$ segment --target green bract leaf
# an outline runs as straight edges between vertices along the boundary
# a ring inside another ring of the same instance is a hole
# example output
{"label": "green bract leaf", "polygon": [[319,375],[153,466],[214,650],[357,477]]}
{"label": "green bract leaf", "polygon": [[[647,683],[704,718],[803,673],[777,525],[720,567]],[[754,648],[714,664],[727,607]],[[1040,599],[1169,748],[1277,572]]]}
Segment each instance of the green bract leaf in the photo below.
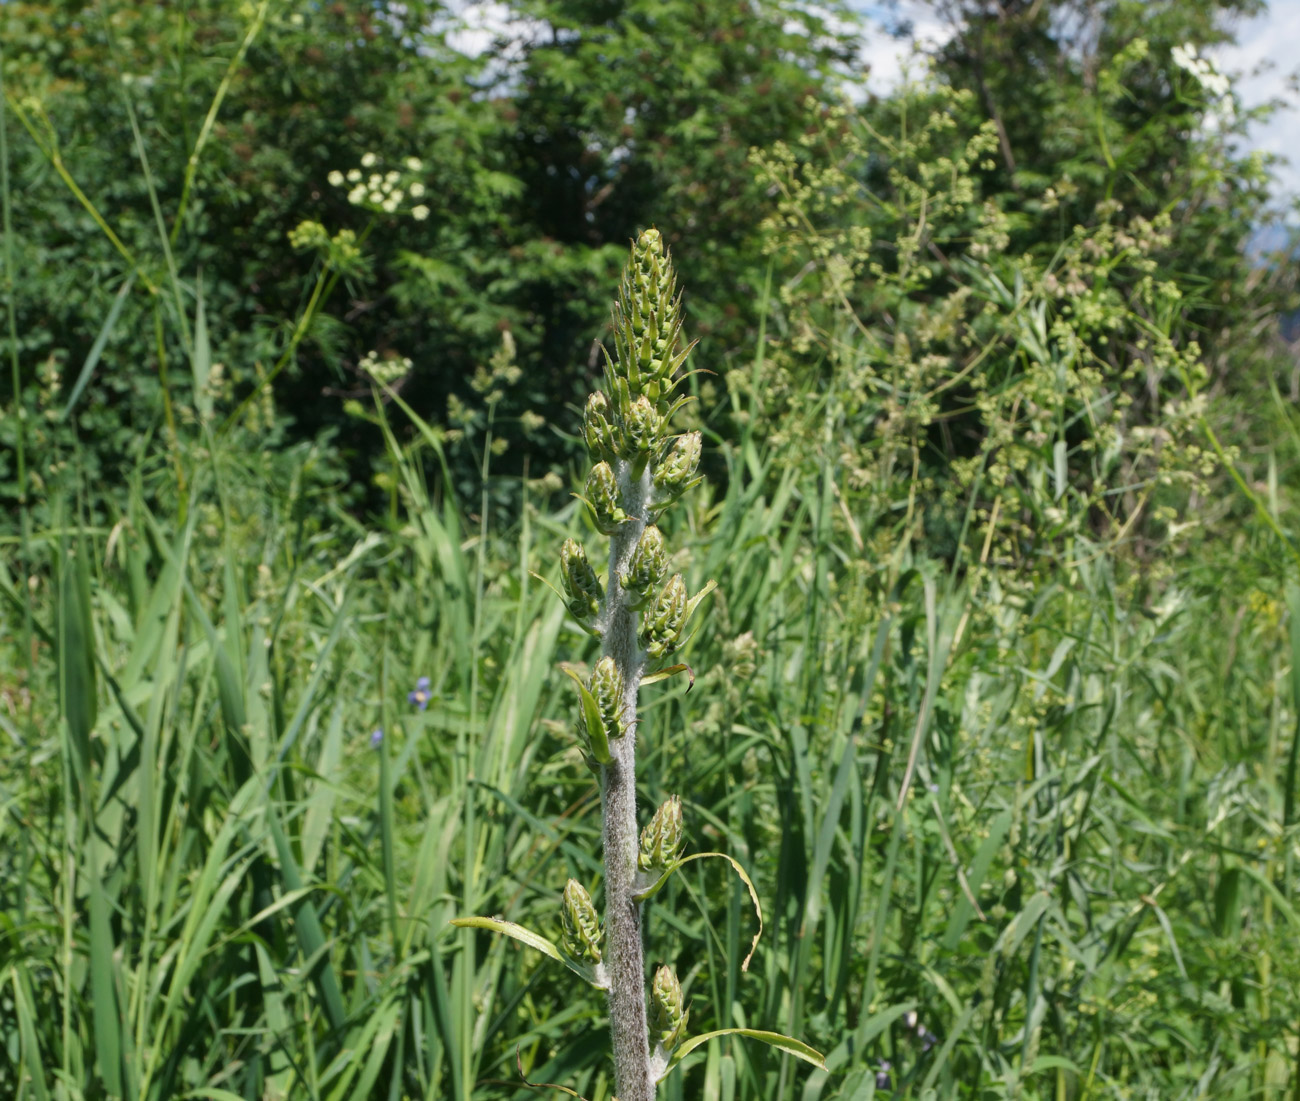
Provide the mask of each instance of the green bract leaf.
{"label": "green bract leaf", "polygon": [[827,1069],[822,1055],[807,1044],[779,1033],[743,1028],[727,1028],[691,1037],[685,1040],[674,1050],[663,1073],[657,1081],[662,1082],[687,1055],[711,1039],[731,1035],[735,1035],[758,1040],[794,1056],[822,1070]]}
{"label": "green bract leaf", "polygon": [[640,686],[643,687],[667,679],[681,672],[687,672],[690,676],[690,684],[688,688],[693,687],[695,679],[693,671],[690,666],[684,663],[680,663],[645,676],[641,679]]}
{"label": "green bract leaf", "polygon": [[685,621],[688,621],[699,603],[717,587],[717,582],[711,578],[702,589],[694,596],[688,600]]}
{"label": "green bract leaf", "polygon": [[599,989],[606,989],[608,985],[601,967],[590,967],[567,957],[553,942],[515,923],[496,918],[475,916],[473,917],[452,919],[449,924],[462,928],[479,928],[503,934],[539,951],[551,958],[563,964],[586,981]]}
{"label": "green bract leaf", "polygon": [[568,667],[563,671],[574,680],[579,689],[587,733],[594,759],[601,764],[608,764],[612,761],[603,719],[597,701],[576,672]]}
{"label": "green bract leaf", "polygon": [[637,902],[644,902],[659,892],[673,873],[684,865],[695,860],[710,858],[720,858],[730,863],[749,891],[758,922],[758,930],[753,937],[750,950],[742,962],[742,972],[747,970],[763,930],[763,917],[756,890],[749,876],[741,864],[732,857],[723,853],[708,852],[694,854],[673,862],[652,884],[634,896]]}
{"label": "green bract leaf", "polygon": [[524,927],[501,919],[476,916],[467,918],[457,918],[450,921],[451,925],[463,928],[481,928],[504,934],[542,952],[546,955],[563,963],[563,957],[554,943]]}
{"label": "green bract leaf", "polygon": [[563,602],[566,600],[565,595],[542,575],[535,571],[529,570],[529,576],[540,582],[548,588]]}

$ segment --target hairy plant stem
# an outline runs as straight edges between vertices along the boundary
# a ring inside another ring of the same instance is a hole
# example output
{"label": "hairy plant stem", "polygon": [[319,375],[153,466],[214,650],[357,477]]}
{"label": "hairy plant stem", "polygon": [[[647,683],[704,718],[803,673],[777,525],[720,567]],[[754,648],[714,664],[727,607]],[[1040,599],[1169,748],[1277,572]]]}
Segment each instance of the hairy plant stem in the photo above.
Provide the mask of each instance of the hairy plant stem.
{"label": "hairy plant stem", "polygon": [[610,740],[611,763],[601,767],[607,948],[605,960],[609,979],[609,1001],[616,1093],[619,1101],[653,1101],[656,1090],[650,1067],[640,904],[635,899],[638,845],[635,769],[637,700],[646,658],[638,642],[637,614],[630,606],[619,580],[644,529],[651,488],[649,471],[634,479],[628,462],[619,462],[617,474],[629,519],[611,539],[602,653],[615,661],[624,683],[623,714],[628,727],[625,736]]}

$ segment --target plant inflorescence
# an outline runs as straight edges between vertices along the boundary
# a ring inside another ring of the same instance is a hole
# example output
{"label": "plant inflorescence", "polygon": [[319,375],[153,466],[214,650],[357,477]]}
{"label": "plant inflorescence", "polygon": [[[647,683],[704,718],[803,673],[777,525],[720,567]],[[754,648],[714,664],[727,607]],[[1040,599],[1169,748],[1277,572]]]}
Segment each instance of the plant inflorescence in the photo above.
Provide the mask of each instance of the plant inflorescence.
{"label": "plant inflorescence", "polygon": [[[485,918],[458,919],[456,924],[494,929],[543,949],[607,994],[617,1094],[624,1101],[651,1101],[657,1085],[690,1051],[719,1032],[686,1039],[689,1014],[680,980],[671,966],[660,966],[653,977],[647,1008],[642,908],[679,865],[708,853],[682,858],[685,839],[681,799],[671,795],[638,834],[635,764],[638,696],[642,685],[691,670],[684,664],[664,664],[680,645],[688,619],[715,583],[690,596],[682,573],[670,573],[670,552],[657,517],[702,479],[698,472],[702,441],[699,431],[673,434],[672,417],[689,399],[679,392],[692,346],[683,341],[681,300],[670,256],[657,229],[649,229],[633,244],[614,309],[615,355],[605,352],[604,387],[589,395],[582,430],[593,461],[583,496],[595,528],[609,539],[608,570],[602,583],[583,544],[571,537],[561,549],[561,583],[568,612],[601,643],[601,655],[585,681],[574,672],[580,699],[576,728],[587,766],[599,776],[603,812],[604,922],[587,888],[571,878],[563,891],[561,943],[558,947],[511,923]],[[754,1030],[726,1029],[770,1043],[820,1066],[821,1055],[795,1040]]]}

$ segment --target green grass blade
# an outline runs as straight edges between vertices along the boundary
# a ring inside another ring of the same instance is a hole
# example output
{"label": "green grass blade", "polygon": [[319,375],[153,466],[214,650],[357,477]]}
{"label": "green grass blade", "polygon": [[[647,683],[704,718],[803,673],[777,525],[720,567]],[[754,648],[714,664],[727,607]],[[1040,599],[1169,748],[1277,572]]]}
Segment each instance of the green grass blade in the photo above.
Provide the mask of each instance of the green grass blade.
{"label": "green grass blade", "polygon": [[60,421],[67,421],[86,386],[89,382],[117,323],[135,281],[135,273],[131,272],[124,280],[115,297],[108,313],[81,367],[60,417]]}

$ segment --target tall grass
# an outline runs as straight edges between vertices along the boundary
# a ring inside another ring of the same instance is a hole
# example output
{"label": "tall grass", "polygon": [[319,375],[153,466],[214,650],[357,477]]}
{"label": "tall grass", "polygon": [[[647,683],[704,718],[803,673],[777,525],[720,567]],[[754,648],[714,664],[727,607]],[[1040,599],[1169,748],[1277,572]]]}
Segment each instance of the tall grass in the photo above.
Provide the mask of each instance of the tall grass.
{"label": "tall grass", "polygon": [[[389,436],[402,507],[389,529],[303,522],[303,485],[277,490],[239,457],[219,455],[190,469],[187,520],[157,514],[138,485],[110,524],[80,524],[74,462],[59,524],[35,532],[0,575],[7,615],[3,1013],[12,1097],[520,1097],[517,1058],[529,1080],[561,1082],[590,1098],[609,1097],[600,1001],[560,989],[544,962],[446,923],[456,913],[487,912],[553,931],[556,883],[567,872],[595,877],[596,789],[579,760],[555,661],[583,638],[532,571],[547,576],[572,522],[481,514],[476,529],[424,483],[425,438],[405,447]],[[805,1071],[764,1050],[719,1045],[665,1093],[668,1097],[872,1097],[881,1058],[905,1094],[1083,1097],[1155,1090],[1162,1096],[1249,1096],[1293,1080],[1296,994],[1293,797],[1296,696],[1289,612],[1246,564],[1236,577],[1194,560],[1156,604],[1137,604],[1104,551],[1087,547],[1012,592],[903,538],[889,560],[865,561],[869,515],[854,516],[825,449],[783,453],[750,439],[728,449],[724,492],[683,519],[693,580],[724,576],[723,601],[688,650],[697,685],[651,696],[643,732],[643,803],[679,790],[698,832],[752,867],[768,920],[752,971],[739,967],[755,928],[746,895],[708,869],[683,877],[648,940],[699,994],[698,1027],[767,1026],[824,1043],[832,1074]],[[429,709],[416,711],[405,696],[420,674],[432,678]],[[1242,532],[1267,559],[1269,534]],[[25,589],[36,609],[24,633]]]}

